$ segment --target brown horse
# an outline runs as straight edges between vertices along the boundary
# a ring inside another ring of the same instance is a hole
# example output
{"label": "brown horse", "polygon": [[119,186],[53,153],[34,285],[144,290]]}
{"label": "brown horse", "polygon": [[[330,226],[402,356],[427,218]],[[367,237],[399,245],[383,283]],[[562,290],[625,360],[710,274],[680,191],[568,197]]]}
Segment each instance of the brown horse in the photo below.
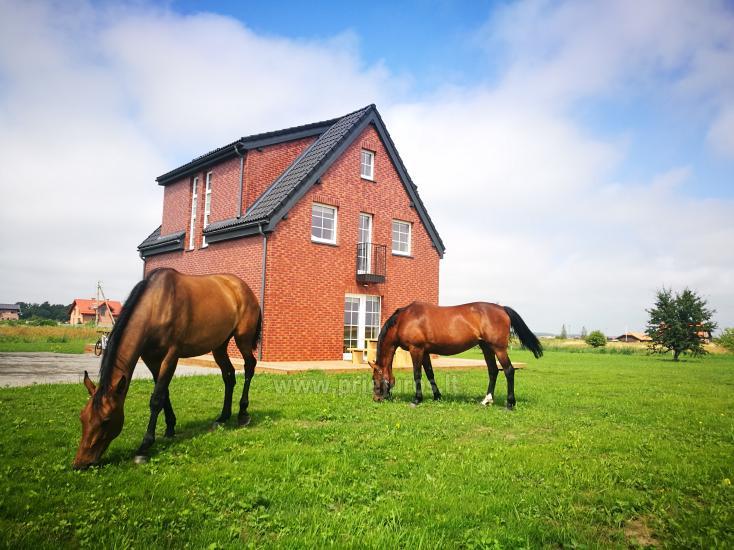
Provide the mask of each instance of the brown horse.
{"label": "brown horse", "polygon": [[235,276],[226,274],[199,276],[184,275],[172,269],[157,269],[134,287],[111,334],[101,363],[99,386],[95,387],[85,371],[84,383],[91,397],[81,413],[82,437],[72,466],[79,470],[96,463],[112,441],[122,430],[124,419],[124,402],[135,365],[141,357],[153,375],[155,385],[150,401],[150,417],[146,433],[135,457],[136,462],[146,462],[149,449],[154,442],[157,419],[161,409],[165,414],[167,438],[174,435],[176,419],[169,396],[168,388],[179,358],[197,356],[212,351],[216,362],[221,370],[225,388],[223,409],[216,422],[223,423],[230,419],[235,372],[227,353],[228,343],[232,337],[244,358],[245,379],[238,418],[240,426],[248,424],[249,389],[257,361],[252,353],[259,339],[261,327],[261,312],[257,300],[249,287]]}
{"label": "brown horse", "polygon": [[449,355],[457,354],[477,345],[482,349],[488,369],[489,379],[487,394],[481,404],[485,405],[493,403],[493,397],[498,371],[495,356],[503,367],[508,386],[507,409],[513,409],[516,402],[514,392],[514,369],[507,353],[511,328],[523,344],[538,358],[543,355],[542,345],[517,313],[511,308],[489,303],[478,302],[448,307],[442,307],[420,302],[415,302],[406,307],[397,309],[384,325],[379,335],[376,363],[370,362],[373,372],[374,391],[373,399],[378,402],[389,396],[395,381],[392,371],[393,357],[398,347],[410,352],[413,364],[413,372],[416,392],[413,404],[418,405],[423,399],[421,387],[421,364],[433,390],[434,400],[440,399],[441,395],[435,381],[430,357],[430,353]]}

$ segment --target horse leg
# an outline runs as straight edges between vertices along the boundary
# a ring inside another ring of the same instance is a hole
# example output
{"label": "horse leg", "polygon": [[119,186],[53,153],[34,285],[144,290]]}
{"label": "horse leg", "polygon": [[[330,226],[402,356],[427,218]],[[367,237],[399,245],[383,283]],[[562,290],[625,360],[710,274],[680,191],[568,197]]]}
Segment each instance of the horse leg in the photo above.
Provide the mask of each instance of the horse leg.
{"label": "horse leg", "polygon": [[155,438],[155,432],[158,416],[168,398],[168,387],[176,367],[178,358],[174,350],[170,350],[166,355],[162,361],[158,376],[155,382],[155,386],[150,399],[150,417],[146,433],[140,446],[136,452],[135,463],[143,463],[147,461],[149,448],[153,445]]}
{"label": "horse leg", "polygon": [[479,344],[484,356],[488,371],[489,380],[487,393],[481,404],[486,406],[487,405],[493,404],[493,397],[499,370],[497,366],[496,359],[494,352],[490,345],[484,342],[480,342]]}
{"label": "horse leg", "polygon": [[414,406],[421,403],[423,399],[421,384],[421,364],[422,366],[424,351],[417,348],[412,348],[410,352],[413,364],[413,370],[416,393],[412,402]]}
{"label": "horse leg", "polygon": [[241,399],[240,400],[240,409],[238,415],[238,426],[246,426],[251,422],[251,417],[247,411],[249,404],[249,390],[252,379],[254,375],[257,362],[252,350],[252,344],[243,337],[235,336],[235,340],[238,347],[244,358],[244,370],[245,380]]}
{"label": "horse leg", "polygon": [[431,354],[425,351],[423,359],[423,367],[432,389],[433,395],[433,400],[440,400],[442,396],[436,384],[434,377],[430,355]]}
{"label": "horse leg", "polygon": [[225,423],[231,416],[231,410],[233,390],[236,383],[235,370],[227,354],[227,347],[229,339],[224,344],[213,350],[213,355],[215,360],[221,371],[225,389],[224,401],[221,413],[214,423],[214,427]]}
{"label": "horse leg", "polygon": [[[174,437],[175,433],[176,417],[171,404],[169,393],[167,388],[163,406],[164,414],[165,414],[166,428],[165,437],[169,438]],[[159,375],[161,360],[155,358],[143,356],[142,359],[150,371],[153,377],[154,383],[156,383]]]}
{"label": "horse leg", "polygon": [[497,358],[502,366],[507,382],[507,401],[506,406],[508,410],[513,410],[515,407],[516,401],[514,393],[514,372],[515,370],[510,360],[506,349],[496,351]]}

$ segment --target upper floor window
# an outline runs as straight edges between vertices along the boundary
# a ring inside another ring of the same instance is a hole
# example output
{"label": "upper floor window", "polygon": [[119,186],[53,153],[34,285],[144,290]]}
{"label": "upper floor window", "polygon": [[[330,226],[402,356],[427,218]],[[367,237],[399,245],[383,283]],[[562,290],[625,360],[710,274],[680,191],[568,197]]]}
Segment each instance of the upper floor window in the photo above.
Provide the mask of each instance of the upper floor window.
{"label": "upper floor window", "polygon": [[[211,208],[212,178],[212,172],[208,172],[206,175],[205,190],[204,215],[203,228],[206,228],[209,224],[209,220]],[[207,245],[205,236],[202,236],[202,247],[206,247]]]}
{"label": "upper floor window", "polygon": [[362,149],[361,154],[361,177],[365,179],[374,180],[374,152]]}
{"label": "upper floor window", "polygon": [[312,241],[331,244],[336,244],[337,208],[320,204],[314,203],[312,206],[312,213],[311,236]]}
{"label": "upper floor window", "polygon": [[197,203],[198,197],[197,193],[198,185],[198,177],[194,177],[192,181],[192,191],[191,214],[189,233],[189,249],[192,250],[194,249],[195,241],[195,227],[197,211]]}
{"label": "upper floor window", "polygon": [[393,254],[404,255],[409,256],[411,253],[411,223],[398,220],[393,220],[392,225],[392,250]]}

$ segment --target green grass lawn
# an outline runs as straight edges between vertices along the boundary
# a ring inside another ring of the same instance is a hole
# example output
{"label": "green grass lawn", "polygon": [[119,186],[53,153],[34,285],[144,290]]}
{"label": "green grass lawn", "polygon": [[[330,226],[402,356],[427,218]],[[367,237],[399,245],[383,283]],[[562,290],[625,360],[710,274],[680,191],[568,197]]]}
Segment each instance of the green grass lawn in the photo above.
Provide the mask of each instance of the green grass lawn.
{"label": "green grass lawn", "polygon": [[134,381],[127,400],[125,429],[107,452],[103,466],[81,473],[69,469],[80,435],[78,414],[88,395],[81,384],[0,389],[0,547],[166,547],[219,548],[248,546],[425,547],[623,547],[652,544],[674,547],[733,547],[734,530],[734,355],[678,362],[658,357],[552,352],[536,362],[527,352],[513,352],[513,358],[529,366],[516,374],[517,411],[505,412],[505,378],[499,378],[495,407],[479,407],[487,382],[485,371],[438,371],[437,380],[446,399],[411,408],[412,375],[399,371],[395,401],[373,404],[367,375],[327,375],[315,372],[299,376],[257,375],[251,391],[252,425],[207,431],[221,404],[223,390],[220,377],[175,378],[170,391],[179,422],[177,438],[157,441],[150,464],[135,466],[131,458],[145,431],[151,382]]}

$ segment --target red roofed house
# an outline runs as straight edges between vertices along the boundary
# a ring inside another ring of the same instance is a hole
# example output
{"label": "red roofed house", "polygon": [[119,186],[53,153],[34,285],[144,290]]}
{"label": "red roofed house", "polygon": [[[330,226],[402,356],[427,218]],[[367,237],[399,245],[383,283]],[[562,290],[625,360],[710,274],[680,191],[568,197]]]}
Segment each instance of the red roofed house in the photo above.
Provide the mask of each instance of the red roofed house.
{"label": "red roofed house", "polygon": [[122,308],[122,304],[117,301],[98,301],[95,299],[75,299],[71,305],[69,311],[69,323],[73,325],[77,324],[94,323],[99,315],[99,320],[98,324],[101,326],[113,326],[112,317],[117,318]]}
{"label": "red roofed house", "polygon": [[[445,248],[374,104],[339,118],[242,138],[206,154],[157,178],[158,184],[164,187],[162,224],[138,246],[146,274],[159,267],[171,267],[187,274],[230,272],[245,280],[260,300],[263,311],[263,327],[259,358],[272,361],[337,359],[349,357],[349,348],[363,348],[367,338],[377,338],[381,324],[395,309],[416,300],[438,303],[439,263]],[[229,352],[237,353],[232,343]]]}

